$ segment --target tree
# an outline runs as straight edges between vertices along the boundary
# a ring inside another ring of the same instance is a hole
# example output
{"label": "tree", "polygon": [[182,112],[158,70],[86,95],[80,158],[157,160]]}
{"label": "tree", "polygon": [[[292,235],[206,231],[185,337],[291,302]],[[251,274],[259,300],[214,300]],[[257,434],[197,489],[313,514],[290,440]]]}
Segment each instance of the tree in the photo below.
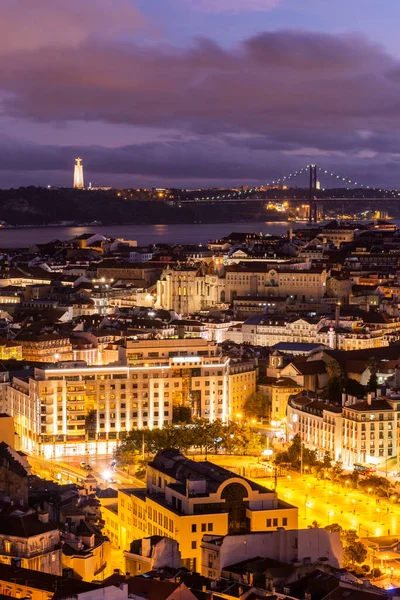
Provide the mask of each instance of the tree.
{"label": "tree", "polygon": [[340,532],[340,534],[343,530],[342,526],[337,523],[332,523],[332,524],[325,526],[325,528],[328,532],[332,533],[333,532]]}
{"label": "tree", "polygon": [[370,377],[367,386],[367,391],[370,392],[376,392],[378,386],[377,369],[378,371],[377,363],[375,357],[372,357],[367,361],[366,366],[369,368],[370,372]]}
{"label": "tree", "polygon": [[331,466],[330,474],[332,481],[339,481],[343,473],[342,461],[337,461],[333,466],[332,468]]}
{"label": "tree", "polygon": [[175,406],[177,407],[173,407],[173,423],[178,423],[182,424],[191,423],[192,421],[191,410],[190,406]]}
{"label": "tree", "polygon": [[302,447],[302,442],[301,437],[298,433],[293,437],[292,442],[287,451],[289,459],[293,466],[300,463],[301,459]]}
{"label": "tree", "polygon": [[246,400],[243,406],[243,411],[244,415],[248,418],[258,418],[265,417],[267,413],[266,409],[267,405],[267,399],[265,395],[258,391],[256,391],[249,396]]}
{"label": "tree", "polygon": [[141,454],[136,450],[134,449],[133,445],[128,445],[122,444],[115,452],[115,456],[118,461],[118,463],[127,468],[128,473],[129,475],[131,466],[136,466],[141,458]]}
{"label": "tree", "polygon": [[337,360],[331,359],[326,364],[326,369],[329,377],[328,381],[327,394],[329,400],[335,403],[341,402],[341,398],[343,389],[343,372]]}
{"label": "tree", "polygon": [[370,566],[367,564],[363,564],[361,568],[365,573],[368,573],[370,570]]}
{"label": "tree", "polygon": [[387,478],[373,475],[370,476],[359,481],[359,487],[365,490],[371,489],[374,493],[383,496],[389,497],[393,492],[393,488],[391,482]]}
{"label": "tree", "polygon": [[315,520],[314,520],[311,525],[310,525],[307,527],[311,529],[316,528],[320,528],[320,524]]}
{"label": "tree", "polygon": [[343,532],[342,538],[343,544],[343,561],[345,566],[348,567],[354,568],[355,564],[362,564],[365,560],[367,556],[367,549],[363,543],[359,541],[358,536],[355,530],[348,530]]}
{"label": "tree", "polygon": [[360,383],[356,380],[351,378],[346,378],[344,381],[344,390],[349,395],[361,399],[365,397],[366,388]]}
{"label": "tree", "polygon": [[344,547],[343,552],[343,563],[347,566],[354,567],[356,563],[361,565],[365,560],[367,556],[367,549],[363,543],[357,540],[354,544],[350,545]]}
{"label": "tree", "polygon": [[322,465],[325,469],[330,469],[332,465],[332,462],[330,453],[327,451],[326,451],[323,458]]}
{"label": "tree", "polygon": [[342,378],[343,375],[341,366],[340,365],[337,360],[333,359],[330,359],[326,364],[326,370],[328,374],[329,378]]}
{"label": "tree", "polygon": [[293,438],[291,444],[287,450],[277,453],[274,460],[275,464],[290,463],[294,469],[300,469],[301,463],[305,466],[310,467],[318,465],[317,454],[316,450],[311,450],[304,445],[299,434],[296,434]]}
{"label": "tree", "polygon": [[378,568],[374,568],[371,572],[372,578],[377,578],[381,576],[382,575],[382,571]]}
{"label": "tree", "polygon": [[96,439],[97,416],[97,412],[94,408],[90,408],[85,416],[85,428],[87,436],[87,439],[90,440]]}

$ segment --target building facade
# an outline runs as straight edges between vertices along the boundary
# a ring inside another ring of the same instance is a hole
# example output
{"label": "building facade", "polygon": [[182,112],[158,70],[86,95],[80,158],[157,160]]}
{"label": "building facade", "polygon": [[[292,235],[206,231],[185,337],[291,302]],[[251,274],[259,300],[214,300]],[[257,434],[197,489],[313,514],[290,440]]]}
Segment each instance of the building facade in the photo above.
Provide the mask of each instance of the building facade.
{"label": "building facade", "polygon": [[343,419],[341,407],[320,400],[312,399],[301,395],[290,399],[287,408],[287,419],[288,437],[290,438],[298,434],[306,446],[312,449],[316,449],[319,457],[322,458],[327,451],[334,461],[343,461],[342,442],[342,425]]}
{"label": "building facade", "polygon": [[291,269],[287,266],[276,269],[265,263],[252,262],[229,266],[221,269],[214,260],[213,266],[186,266],[173,269],[168,268],[162,274],[157,284],[157,298],[156,307],[168,310],[172,309],[181,314],[190,314],[225,302],[232,303],[236,297],[255,296],[262,298],[284,296],[309,302],[318,302],[326,293],[326,284],[328,273],[323,267],[312,267],[310,263],[292,265]]}
{"label": "building facade", "polygon": [[229,393],[229,399],[228,403],[229,409],[229,418],[233,420],[237,419],[237,415],[243,413],[245,402],[251,395],[256,393],[257,387],[257,368],[253,361],[245,361],[237,363],[230,362],[228,372],[229,383],[228,387]]}
{"label": "building facade", "polygon": [[28,514],[21,516],[3,515],[0,520],[0,563],[11,564],[14,558],[20,559],[22,568],[29,569],[55,575],[61,575],[62,567],[61,554],[60,533],[57,526],[48,522],[48,513],[40,515],[34,514]]}
{"label": "building facade", "polygon": [[333,460],[342,462],[345,468],[352,468],[356,462],[367,465],[380,465],[384,470],[387,461],[398,455],[398,425],[400,418],[400,397],[372,398],[370,394],[366,400],[344,399],[343,406],[332,405],[324,401],[311,399],[302,395],[289,399],[287,414],[288,435],[289,439],[298,433],[308,448],[317,450],[321,458],[326,451],[330,454]]}
{"label": "building facade", "polygon": [[297,529],[298,523],[298,508],[279,500],[277,493],[214,464],[193,461],[186,458],[177,450],[165,450],[158,453],[147,469],[146,489],[130,490],[119,490],[120,548],[128,551],[132,540],[155,535],[168,537],[178,541],[183,565],[195,571],[201,569],[201,542],[204,534],[215,534],[222,535],[260,531],[273,531],[279,527]]}
{"label": "building facade", "polygon": [[[384,347],[389,345],[389,332],[382,328],[372,330],[369,326],[359,323],[341,322],[339,327],[335,328],[334,321],[329,318],[306,318],[290,317],[273,315],[256,315],[246,320],[242,326],[242,341],[251,345],[272,346],[281,342],[296,343],[315,343],[343,350],[353,350]],[[229,340],[229,331],[225,337]]]}
{"label": "building facade", "polygon": [[7,388],[5,405],[8,413],[14,417],[16,432],[20,436],[22,449],[49,457],[91,454],[111,454],[119,441],[132,429],[162,427],[173,422],[173,410],[186,407],[194,418],[219,419],[226,423],[229,415],[229,360],[219,354],[216,345],[200,338],[181,340],[177,339],[128,341],[126,347],[121,350],[126,366],[87,366],[81,363],[60,363],[57,368],[35,369],[34,376],[24,379],[15,377]]}
{"label": "building facade", "polygon": [[353,464],[358,462],[366,464],[381,464],[387,471],[387,461],[398,454],[398,430],[400,418],[400,398],[380,398],[372,399],[370,394],[366,400],[343,406],[343,464]]}

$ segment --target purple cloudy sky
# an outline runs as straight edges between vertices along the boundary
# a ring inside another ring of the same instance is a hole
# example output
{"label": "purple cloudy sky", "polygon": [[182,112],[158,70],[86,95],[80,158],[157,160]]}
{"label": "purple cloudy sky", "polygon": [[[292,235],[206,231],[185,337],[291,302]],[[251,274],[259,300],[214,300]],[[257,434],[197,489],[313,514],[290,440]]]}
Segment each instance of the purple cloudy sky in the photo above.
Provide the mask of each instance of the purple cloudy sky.
{"label": "purple cloudy sky", "polygon": [[71,185],[73,158],[78,155],[84,158],[86,182],[139,187],[169,185],[177,186],[259,184],[313,162],[370,185],[400,187],[400,39],[398,35],[400,0],[166,0],[0,0],[0,187],[37,184]]}

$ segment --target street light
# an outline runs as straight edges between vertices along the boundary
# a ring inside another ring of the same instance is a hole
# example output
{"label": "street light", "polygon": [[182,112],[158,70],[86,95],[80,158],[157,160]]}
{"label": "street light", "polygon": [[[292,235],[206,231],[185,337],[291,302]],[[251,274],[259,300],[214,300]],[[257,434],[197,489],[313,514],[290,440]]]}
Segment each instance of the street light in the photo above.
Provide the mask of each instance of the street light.
{"label": "street light", "polygon": [[304,518],[307,518],[307,508],[312,508],[313,504],[311,503],[313,502],[307,501],[307,495],[306,497],[306,501],[304,507],[305,511],[304,516]]}
{"label": "street light", "polygon": [[334,516],[335,513],[333,511],[329,511],[328,514],[328,526],[330,523],[330,517]]}
{"label": "street light", "polygon": [[269,457],[273,455],[273,449],[266,449],[262,451],[262,455],[265,456],[269,456]]}

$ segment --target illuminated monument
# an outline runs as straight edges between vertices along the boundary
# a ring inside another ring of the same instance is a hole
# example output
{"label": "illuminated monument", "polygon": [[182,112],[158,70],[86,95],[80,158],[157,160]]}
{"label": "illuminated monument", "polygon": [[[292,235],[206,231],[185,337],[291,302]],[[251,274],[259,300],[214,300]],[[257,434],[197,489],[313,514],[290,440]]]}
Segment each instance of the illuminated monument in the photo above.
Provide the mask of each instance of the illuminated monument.
{"label": "illuminated monument", "polygon": [[74,175],[74,188],[80,189],[84,188],[83,167],[81,158],[76,158],[75,160]]}

